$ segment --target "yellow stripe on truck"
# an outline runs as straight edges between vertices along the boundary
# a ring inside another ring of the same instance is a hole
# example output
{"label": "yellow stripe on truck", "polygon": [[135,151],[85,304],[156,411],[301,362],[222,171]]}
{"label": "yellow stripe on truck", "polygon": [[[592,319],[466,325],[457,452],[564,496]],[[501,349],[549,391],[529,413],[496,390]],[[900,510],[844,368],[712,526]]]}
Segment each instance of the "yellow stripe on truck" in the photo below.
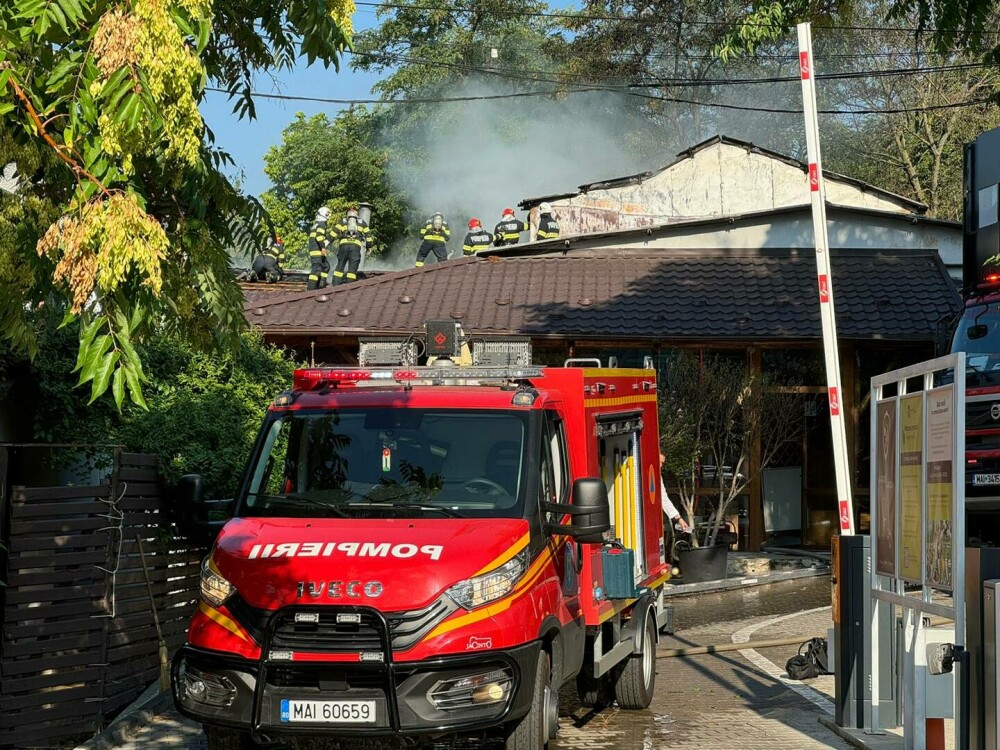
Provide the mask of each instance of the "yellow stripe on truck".
{"label": "yellow stripe on truck", "polygon": [[214,622],[245,641],[249,641],[246,635],[238,625],[231,619],[218,610],[212,607],[205,602],[199,602],[199,610]]}
{"label": "yellow stripe on truck", "polygon": [[494,603],[442,623],[432,630],[423,640],[429,640],[462,627],[502,613],[511,607],[514,601],[524,594],[541,574],[545,567],[553,558],[554,553],[552,547],[547,547],[530,567],[523,578],[510,594]]}
{"label": "yellow stripe on truck", "polygon": [[474,576],[478,576],[497,568],[508,562],[526,547],[529,541],[530,531],[526,533],[498,557],[479,570]]}

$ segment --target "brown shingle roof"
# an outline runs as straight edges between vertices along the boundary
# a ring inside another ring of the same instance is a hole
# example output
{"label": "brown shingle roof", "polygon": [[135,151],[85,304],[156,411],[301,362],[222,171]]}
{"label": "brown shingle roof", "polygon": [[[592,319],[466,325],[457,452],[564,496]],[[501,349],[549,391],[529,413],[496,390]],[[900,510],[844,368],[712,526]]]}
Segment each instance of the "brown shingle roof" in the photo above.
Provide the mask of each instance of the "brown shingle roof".
{"label": "brown shingle roof", "polygon": [[[390,274],[333,289],[306,292],[246,306],[248,321],[270,333],[322,333],[350,335],[414,331],[428,319],[460,318],[467,334],[522,334],[580,339],[804,339],[821,337],[814,260],[809,251],[688,251],[618,250],[579,254],[461,259]],[[839,335],[851,339],[933,340],[938,320],[959,310],[959,296],[936,254],[931,251],[834,250],[833,261]]]}

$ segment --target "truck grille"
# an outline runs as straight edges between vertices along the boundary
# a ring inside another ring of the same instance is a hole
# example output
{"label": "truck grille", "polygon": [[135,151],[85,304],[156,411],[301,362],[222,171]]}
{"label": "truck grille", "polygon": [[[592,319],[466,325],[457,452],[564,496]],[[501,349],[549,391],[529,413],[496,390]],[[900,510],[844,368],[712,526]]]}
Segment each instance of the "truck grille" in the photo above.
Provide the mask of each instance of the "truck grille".
{"label": "truck grille", "polygon": [[405,612],[389,613],[386,616],[389,623],[393,650],[398,651],[406,650],[414,645],[429,632],[436,625],[457,609],[457,605],[448,596],[443,596],[424,609]]}
{"label": "truck grille", "polygon": [[[377,615],[369,611],[360,624],[351,629],[344,627],[337,629],[336,618],[338,608],[313,608],[305,611],[318,614],[319,623],[298,623],[284,609],[277,613],[251,606],[237,594],[226,605],[230,613],[249,633],[257,644],[262,644],[265,630],[271,617],[279,617],[271,647],[304,650],[358,651],[382,649],[381,628]],[[389,626],[393,651],[402,651],[412,647],[438,624],[455,611],[458,607],[448,596],[442,596],[423,609],[384,614]],[[296,645],[288,645],[289,640]],[[349,642],[350,647],[342,647]]]}
{"label": "truck grille", "polygon": [[1000,400],[986,400],[982,401],[968,401],[966,407],[966,429],[995,429],[1000,430],[1000,419],[994,419],[991,412],[995,404],[1000,410]]}
{"label": "truck grille", "polygon": [[367,671],[363,672],[331,669],[327,664],[322,667],[283,666],[279,667],[272,666],[267,673],[268,684],[285,688],[299,688],[329,690],[383,690],[385,686],[385,677],[377,671]]}
{"label": "truck grille", "polygon": [[281,609],[274,615],[275,621],[270,645],[272,649],[288,649],[300,651],[342,652],[378,651],[384,652],[384,627],[382,621],[374,611],[362,609],[327,607],[306,609]]}

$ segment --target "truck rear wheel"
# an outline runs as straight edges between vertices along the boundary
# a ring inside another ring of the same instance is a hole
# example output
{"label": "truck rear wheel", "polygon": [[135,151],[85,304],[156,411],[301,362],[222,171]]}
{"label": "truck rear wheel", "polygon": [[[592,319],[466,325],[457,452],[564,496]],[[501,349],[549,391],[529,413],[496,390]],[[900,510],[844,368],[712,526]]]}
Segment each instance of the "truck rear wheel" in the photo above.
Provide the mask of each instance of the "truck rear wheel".
{"label": "truck rear wheel", "polygon": [[558,723],[558,696],[551,688],[551,674],[548,654],[541,650],[537,662],[531,708],[523,718],[507,727],[505,750],[542,750],[547,746],[549,739],[554,738]]}
{"label": "truck rear wheel", "polygon": [[579,701],[583,707],[600,710],[610,705],[614,698],[614,692],[611,680],[607,675],[600,677],[593,676],[593,667],[588,665],[577,675],[577,689]]}
{"label": "truck rear wheel", "polygon": [[648,708],[652,700],[655,684],[655,651],[656,647],[654,618],[648,611],[645,617],[642,652],[631,656],[620,666],[615,683],[615,696],[619,706],[624,709],[637,710]]}
{"label": "truck rear wheel", "polygon": [[251,739],[249,733],[215,727],[205,726],[204,729],[207,740],[208,750],[251,750],[257,746]]}

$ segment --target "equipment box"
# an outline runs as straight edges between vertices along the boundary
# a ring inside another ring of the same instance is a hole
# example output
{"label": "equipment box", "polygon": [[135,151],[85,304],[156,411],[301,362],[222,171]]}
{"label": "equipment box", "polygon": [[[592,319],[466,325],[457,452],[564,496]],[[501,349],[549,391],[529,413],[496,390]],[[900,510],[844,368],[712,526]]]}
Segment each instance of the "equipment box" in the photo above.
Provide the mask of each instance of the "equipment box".
{"label": "equipment box", "polygon": [[634,551],[615,545],[614,547],[604,547],[601,552],[604,583],[604,597],[608,599],[627,599],[636,597]]}

